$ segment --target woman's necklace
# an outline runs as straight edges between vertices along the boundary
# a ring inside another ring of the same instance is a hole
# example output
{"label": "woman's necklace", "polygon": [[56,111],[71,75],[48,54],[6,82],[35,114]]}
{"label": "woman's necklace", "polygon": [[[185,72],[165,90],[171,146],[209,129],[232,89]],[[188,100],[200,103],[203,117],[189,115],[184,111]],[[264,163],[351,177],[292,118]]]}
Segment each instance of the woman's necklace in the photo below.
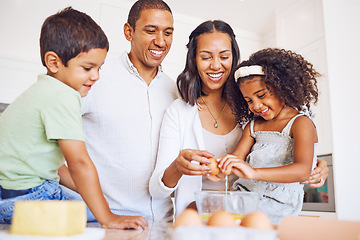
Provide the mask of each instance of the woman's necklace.
{"label": "woman's necklace", "polygon": [[214,127],[217,128],[218,128],[218,121],[217,121],[220,117],[224,110],[226,105],[228,104],[225,102],[224,106],[223,106],[221,111],[218,117],[216,119],[214,116],[211,112],[210,109],[203,98],[202,97],[201,95],[200,97],[201,99],[204,103],[208,110],[210,114],[213,118],[215,120]]}

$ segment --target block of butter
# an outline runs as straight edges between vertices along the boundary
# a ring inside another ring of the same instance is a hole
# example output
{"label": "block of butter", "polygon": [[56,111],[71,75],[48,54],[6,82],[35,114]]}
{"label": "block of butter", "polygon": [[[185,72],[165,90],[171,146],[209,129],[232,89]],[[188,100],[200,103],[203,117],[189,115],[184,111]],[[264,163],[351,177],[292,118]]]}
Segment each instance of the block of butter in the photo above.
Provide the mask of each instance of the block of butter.
{"label": "block of butter", "polygon": [[86,226],[87,219],[86,216],[86,208],[84,203],[80,201],[69,201],[47,200],[42,201],[19,201],[15,203],[13,216],[10,231],[11,234],[32,235],[55,236],[68,236],[83,233]]}

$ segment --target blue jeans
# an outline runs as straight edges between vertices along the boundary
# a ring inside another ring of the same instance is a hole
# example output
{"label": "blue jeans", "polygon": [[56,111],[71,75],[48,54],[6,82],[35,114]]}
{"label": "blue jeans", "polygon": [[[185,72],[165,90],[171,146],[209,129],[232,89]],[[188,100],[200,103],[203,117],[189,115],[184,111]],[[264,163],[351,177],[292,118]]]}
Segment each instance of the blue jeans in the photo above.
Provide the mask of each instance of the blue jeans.
{"label": "blue jeans", "polygon": [[[0,199],[0,223],[11,223],[14,208],[14,204],[16,201],[33,200],[74,200],[83,201],[79,194],[66,187],[61,185],[55,181],[49,180],[38,186],[34,187],[30,189],[28,194],[23,195],[12,198],[4,199]],[[88,207],[86,207],[87,211],[87,221],[90,222],[97,221],[91,212]]]}

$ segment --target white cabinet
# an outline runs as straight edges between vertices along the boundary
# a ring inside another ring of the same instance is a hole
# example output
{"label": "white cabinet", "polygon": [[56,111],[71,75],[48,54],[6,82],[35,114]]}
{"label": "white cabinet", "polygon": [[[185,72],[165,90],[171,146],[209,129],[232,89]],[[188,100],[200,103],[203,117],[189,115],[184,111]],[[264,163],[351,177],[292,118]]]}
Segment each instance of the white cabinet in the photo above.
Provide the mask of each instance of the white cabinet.
{"label": "white cabinet", "polygon": [[293,4],[283,8],[276,13],[276,28],[277,42],[279,46],[290,49],[298,50],[305,46],[310,44],[315,41],[321,38],[324,38],[324,29],[322,13],[322,7],[321,0],[300,0],[293,2]]}
{"label": "white cabinet", "polygon": [[323,17],[322,10],[322,4],[321,0],[303,0],[295,2],[291,5],[284,8],[276,13],[276,42],[279,47],[292,50],[300,54],[306,59],[313,64],[316,70],[323,75],[318,79],[319,97],[319,101],[313,109],[315,113],[315,123],[317,127],[319,143],[316,151],[318,155],[333,153],[332,140],[331,120],[329,98],[327,61],[325,43]]}
{"label": "white cabinet", "polygon": [[326,56],[325,43],[324,38],[322,38],[298,50],[304,57],[314,64],[315,69],[323,75],[319,79],[317,84],[319,91],[319,100],[317,104],[312,108],[315,113],[315,119],[314,119],[318,133],[319,143],[316,150],[318,155],[328,154],[332,153],[332,133],[330,109],[328,78],[327,67],[327,61]]}

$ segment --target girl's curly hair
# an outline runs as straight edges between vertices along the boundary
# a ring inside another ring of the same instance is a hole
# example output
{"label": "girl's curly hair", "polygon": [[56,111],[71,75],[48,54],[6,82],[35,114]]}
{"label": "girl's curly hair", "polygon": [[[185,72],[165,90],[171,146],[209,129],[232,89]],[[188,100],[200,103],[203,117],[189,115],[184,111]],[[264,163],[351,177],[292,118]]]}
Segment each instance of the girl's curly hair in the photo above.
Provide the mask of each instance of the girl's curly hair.
{"label": "girl's curly hair", "polygon": [[[265,76],[261,76],[269,91],[271,86],[275,93],[286,105],[298,110],[302,110],[305,105],[310,111],[310,105],[313,101],[314,105],[318,100],[318,90],[316,78],[321,75],[314,69],[312,64],[304,59],[301,55],[288,50],[273,48],[268,48],[259,51],[251,55],[249,59],[240,63],[236,69],[245,66],[258,65],[262,66]],[[242,126],[247,122],[257,117],[255,114],[250,111],[247,103],[239,90],[239,84],[244,82],[249,79],[251,79],[256,75],[252,75],[245,77],[241,77],[235,80],[232,87],[227,89],[227,97],[230,105],[239,124]]]}

